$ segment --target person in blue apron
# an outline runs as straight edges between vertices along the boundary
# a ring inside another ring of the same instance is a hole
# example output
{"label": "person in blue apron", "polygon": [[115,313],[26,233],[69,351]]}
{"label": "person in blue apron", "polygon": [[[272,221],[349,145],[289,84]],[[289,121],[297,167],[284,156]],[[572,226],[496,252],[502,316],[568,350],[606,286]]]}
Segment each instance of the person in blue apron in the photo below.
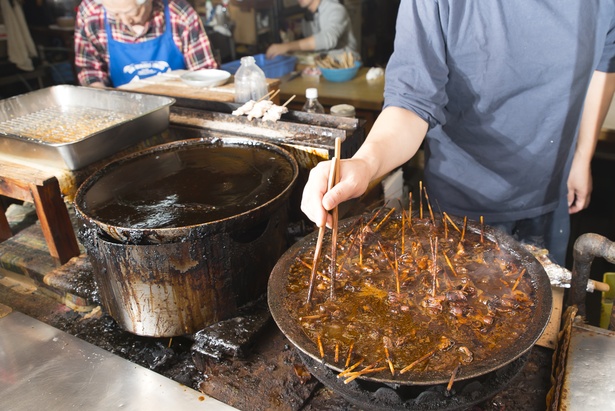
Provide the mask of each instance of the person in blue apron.
{"label": "person in blue apron", "polygon": [[186,0],[85,0],[80,4],[77,18],[75,35],[76,65],[80,85],[100,87],[118,87],[137,79],[143,79],[173,70],[188,69],[217,68],[218,64],[214,59],[210,44],[204,30],[199,16]]}

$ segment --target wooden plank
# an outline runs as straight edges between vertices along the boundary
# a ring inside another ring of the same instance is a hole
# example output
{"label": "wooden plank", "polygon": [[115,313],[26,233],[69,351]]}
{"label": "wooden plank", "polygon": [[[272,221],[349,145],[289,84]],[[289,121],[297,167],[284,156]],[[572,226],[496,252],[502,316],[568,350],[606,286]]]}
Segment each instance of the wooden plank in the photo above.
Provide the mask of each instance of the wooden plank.
{"label": "wooden plank", "polygon": [[[160,79],[145,79],[132,82],[120,87],[121,90],[143,93],[147,94],[162,95],[170,97],[183,98],[194,100],[201,100],[223,102],[234,102],[235,96],[233,77],[225,84],[220,86],[209,88],[199,88],[187,85],[177,78],[168,78],[162,75]],[[280,87],[280,79],[266,79],[269,91],[276,90]],[[276,104],[280,104],[280,96],[275,96],[272,101]]]}
{"label": "wooden plank", "polygon": [[44,185],[51,179],[56,179],[54,176],[47,172],[34,168],[19,164],[2,161],[0,164],[0,195],[4,195],[8,197],[25,201],[33,201],[33,199],[30,187],[33,185],[40,186]]}

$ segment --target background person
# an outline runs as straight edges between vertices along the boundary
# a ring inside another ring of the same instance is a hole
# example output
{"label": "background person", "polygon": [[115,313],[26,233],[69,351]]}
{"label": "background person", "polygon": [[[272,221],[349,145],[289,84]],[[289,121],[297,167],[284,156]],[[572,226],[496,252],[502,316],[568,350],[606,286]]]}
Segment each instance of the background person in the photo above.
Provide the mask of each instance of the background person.
{"label": "background person", "polygon": [[145,78],[171,70],[183,69],[196,70],[206,68],[218,68],[212,53],[211,47],[200,18],[196,12],[186,0],[83,0],[78,9],[75,30],[75,64],[79,83],[84,86],[105,87],[117,87],[127,83],[136,78]]}
{"label": "background person", "polygon": [[299,4],[312,19],[302,19],[302,28],[303,38],[291,42],[271,44],[266,51],[266,57],[270,59],[280,55],[287,54],[294,51],[322,51],[337,50],[357,52],[358,46],[352,30],[352,23],[346,8],[336,0],[297,0]]}
{"label": "background person", "polygon": [[301,210],[320,227],[331,219],[327,212],[343,201],[363,195],[370,181],[384,175],[409,160],[425,141],[425,185],[434,210],[477,220],[483,215],[485,223],[502,228],[517,239],[548,249],[554,262],[564,266],[570,227],[569,213],[576,213],[588,206],[592,189],[591,162],[600,130],[612,99],[615,84],[615,2],[608,0],[559,0],[500,2],[481,2],[458,0],[402,0],[398,15],[394,52],[386,68],[384,107],[365,142],[351,159],[341,161],[341,182],[326,194],[329,162],[323,162],[313,169],[304,190]]}

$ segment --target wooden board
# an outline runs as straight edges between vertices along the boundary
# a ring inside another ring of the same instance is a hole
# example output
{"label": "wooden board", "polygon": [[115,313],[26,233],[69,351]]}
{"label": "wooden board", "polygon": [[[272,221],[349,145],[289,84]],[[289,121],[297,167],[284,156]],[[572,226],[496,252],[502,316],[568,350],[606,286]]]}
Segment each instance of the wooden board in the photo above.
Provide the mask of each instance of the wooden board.
{"label": "wooden board", "polygon": [[[234,102],[235,94],[233,78],[232,75],[227,83],[219,86],[208,88],[200,88],[189,85],[181,81],[180,76],[187,70],[175,70],[170,73],[165,73],[151,78],[134,81],[118,88],[125,91],[131,91],[148,94],[162,95],[171,97],[224,102]],[[267,79],[268,91],[279,89],[280,79]],[[273,102],[279,105],[279,97],[275,97]]]}

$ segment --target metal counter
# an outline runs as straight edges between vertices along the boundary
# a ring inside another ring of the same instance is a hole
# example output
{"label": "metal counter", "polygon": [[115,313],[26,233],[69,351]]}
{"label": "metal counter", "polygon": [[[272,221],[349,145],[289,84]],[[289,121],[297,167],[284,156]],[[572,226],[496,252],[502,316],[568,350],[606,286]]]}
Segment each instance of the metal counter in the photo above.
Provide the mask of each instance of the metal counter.
{"label": "metal counter", "polygon": [[0,319],[0,409],[7,411],[30,411],[40,409],[49,411],[73,409],[82,410],[108,410],[112,409],[135,410],[194,410],[223,411],[236,409],[201,393],[115,355],[46,324],[18,312],[13,312]]}
{"label": "metal counter", "polygon": [[562,390],[563,396],[561,409],[574,410],[613,410],[615,406],[615,367],[615,332],[609,331],[588,325],[575,324],[572,328],[572,332],[566,364],[566,370]]}

